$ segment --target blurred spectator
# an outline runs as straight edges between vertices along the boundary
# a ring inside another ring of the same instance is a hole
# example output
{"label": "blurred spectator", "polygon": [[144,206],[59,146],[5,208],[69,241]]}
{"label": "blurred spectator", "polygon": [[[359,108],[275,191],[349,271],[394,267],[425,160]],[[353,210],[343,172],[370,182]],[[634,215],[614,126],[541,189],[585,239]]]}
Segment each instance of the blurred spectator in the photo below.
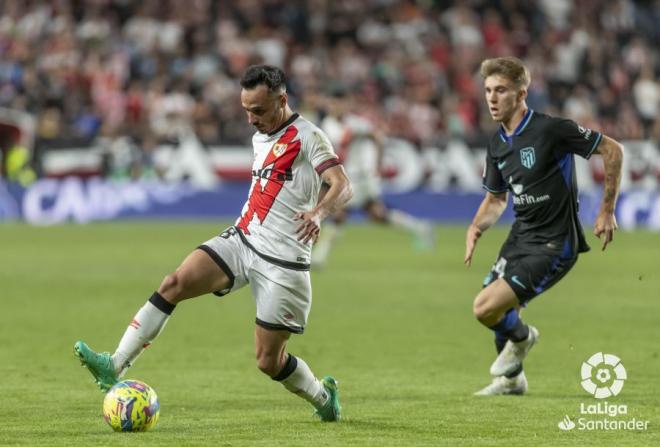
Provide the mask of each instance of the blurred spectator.
{"label": "blurred spectator", "polygon": [[22,110],[35,114],[39,142],[77,137],[88,141],[97,138],[122,139],[116,143],[128,161],[119,171],[134,172],[135,151],[142,143],[172,139],[180,126],[190,126],[203,144],[246,144],[254,130],[247,124],[235,89],[244,67],[255,62],[281,65],[289,74],[290,101],[301,110],[318,110],[318,95],[331,95],[339,89],[354,95],[361,113],[383,130],[421,145],[437,145],[456,135],[475,145],[483,145],[490,126],[482,99],[482,81],[476,74],[483,58],[513,54],[523,59],[533,71],[529,102],[532,107],[551,113],[563,113],[619,139],[658,138],[660,99],[660,26],[660,1],[483,0],[434,2],[411,0],[263,0],[192,0],[146,0],[139,2],[120,0],[6,0],[0,3],[0,106]]}
{"label": "blurred spectator", "polygon": [[7,178],[24,186],[27,186],[36,180],[36,174],[32,169],[30,165],[29,152],[27,148],[16,144],[7,151],[6,164]]}
{"label": "blurred spectator", "polygon": [[639,112],[645,131],[645,137],[650,138],[651,128],[660,111],[660,86],[658,81],[654,78],[651,66],[647,64],[641,70],[640,75],[633,86],[633,95],[636,107]]}

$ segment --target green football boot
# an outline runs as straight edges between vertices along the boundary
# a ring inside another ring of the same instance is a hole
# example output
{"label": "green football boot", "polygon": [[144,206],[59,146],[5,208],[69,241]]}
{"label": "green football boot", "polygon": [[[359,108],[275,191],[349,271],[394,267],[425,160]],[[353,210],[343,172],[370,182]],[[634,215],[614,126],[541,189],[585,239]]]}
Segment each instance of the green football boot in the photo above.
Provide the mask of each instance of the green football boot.
{"label": "green football boot", "polygon": [[336,422],[340,420],[341,414],[341,407],[339,402],[338,389],[338,383],[332,376],[325,376],[321,381],[321,382],[329,396],[328,400],[324,406],[316,411],[317,414],[323,422]]}
{"label": "green football boot", "polygon": [[110,353],[97,353],[92,350],[82,341],[77,341],[74,346],[74,353],[81,362],[81,364],[87,368],[93,376],[98,386],[104,391],[108,391],[112,386],[118,382],[117,374],[115,373]]}

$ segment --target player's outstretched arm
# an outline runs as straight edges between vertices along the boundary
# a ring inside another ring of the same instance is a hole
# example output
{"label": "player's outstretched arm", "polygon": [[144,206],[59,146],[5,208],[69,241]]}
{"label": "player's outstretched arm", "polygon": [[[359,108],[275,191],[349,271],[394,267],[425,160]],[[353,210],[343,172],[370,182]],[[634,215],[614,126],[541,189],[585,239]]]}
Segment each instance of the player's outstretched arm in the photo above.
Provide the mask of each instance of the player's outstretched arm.
{"label": "player's outstretched arm", "polygon": [[325,193],[319,195],[319,201],[316,207],[310,211],[297,213],[294,217],[295,220],[300,220],[301,222],[296,231],[298,235],[298,239],[306,243],[311,240],[315,241],[319,234],[321,221],[343,208],[346,203],[350,200],[353,194],[349,179],[341,165],[337,165],[327,169],[321,174],[321,178],[324,184],[327,185]]}
{"label": "player's outstretched arm", "polygon": [[603,243],[602,250],[605,250],[607,246],[613,239],[613,232],[618,228],[615,215],[615,208],[620,186],[624,148],[620,143],[609,137],[604,135],[595,152],[601,154],[604,163],[605,175],[603,198],[601,204],[599,212],[594,225],[594,233],[599,239],[602,236]]}
{"label": "player's outstretched arm", "polygon": [[485,197],[480,206],[472,222],[467,229],[466,240],[466,248],[465,252],[464,263],[469,267],[471,263],[472,256],[478,240],[484,231],[497,222],[497,221],[505,210],[507,205],[507,201],[508,197],[506,192],[502,193],[495,193],[487,192]]}

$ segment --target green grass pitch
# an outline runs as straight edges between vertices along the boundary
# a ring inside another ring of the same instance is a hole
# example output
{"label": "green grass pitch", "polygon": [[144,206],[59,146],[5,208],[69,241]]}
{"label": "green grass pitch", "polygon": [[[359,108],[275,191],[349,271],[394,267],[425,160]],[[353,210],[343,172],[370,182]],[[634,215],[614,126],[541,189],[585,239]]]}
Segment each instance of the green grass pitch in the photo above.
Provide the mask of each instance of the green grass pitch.
{"label": "green grass pitch", "polygon": [[[339,381],[345,419],[336,425],[316,422],[310,406],[258,372],[253,356],[254,307],[248,288],[220,300],[210,295],[180,304],[165,330],[126,376],[146,381],[157,390],[161,404],[161,420],[152,432],[134,434],[113,433],[102,419],[102,396],[72,354],[73,343],[80,338],[99,350],[113,350],[133,315],[167,274],[192,248],[223,229],[223,224],[121,222],[80,226],[32,227],[16,224],[0,224],[0,445],[48,445],[377,446],[461,446],[660,445],[660,250],[660,235],[645,232],[619,233],[604,254],[593,236],[588,237],[593,248],[559,284],[532,303],[522,317],[539,328],[542,337],[525,364],[531,390],[525,397],[476,398],[470,394],[489,382],[488,368],[494,357],[492,334],[476,322],[471,313],[473,299],[506,234],[506,228],[493,229],[481,238],[471,270],[462,265],[464,228],[437,226],[438,248],[431,252],[415,252],[407,235],[387,227],[347,226],[325,270],[313,273],[314,303],[305,336],[293,336],[288,349],[306,360],[318,376],[333,374]],[[560,431],[556,424],[566,415],[576,422],[580,403],[597,403],[580,387],[580,364],[599,350],[620,356],[629,375],[621,394],[607,401],[628,406],[627,419],[650,420],[648,431]]]}

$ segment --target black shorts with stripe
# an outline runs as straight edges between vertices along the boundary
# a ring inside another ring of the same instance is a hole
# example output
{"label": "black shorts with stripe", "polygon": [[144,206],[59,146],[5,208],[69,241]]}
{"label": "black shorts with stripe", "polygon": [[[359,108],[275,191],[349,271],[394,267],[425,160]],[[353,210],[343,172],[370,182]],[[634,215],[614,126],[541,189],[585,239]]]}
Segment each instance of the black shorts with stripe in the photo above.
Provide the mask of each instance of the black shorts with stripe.
{"label": "black shorts with stripe", "polygon": [[576,263],[578,257],[564,257],[560,254],[554,253],[541,247],[537,250],[530,250],[528,246],[524,249],[519,248],[508,239],[501,249],[496,261],[483,282],[484,288],[497,279],[502,278],[509,284],[514,291],[521,305],[525,306],[527,302],[550,288],[565,276]]}

